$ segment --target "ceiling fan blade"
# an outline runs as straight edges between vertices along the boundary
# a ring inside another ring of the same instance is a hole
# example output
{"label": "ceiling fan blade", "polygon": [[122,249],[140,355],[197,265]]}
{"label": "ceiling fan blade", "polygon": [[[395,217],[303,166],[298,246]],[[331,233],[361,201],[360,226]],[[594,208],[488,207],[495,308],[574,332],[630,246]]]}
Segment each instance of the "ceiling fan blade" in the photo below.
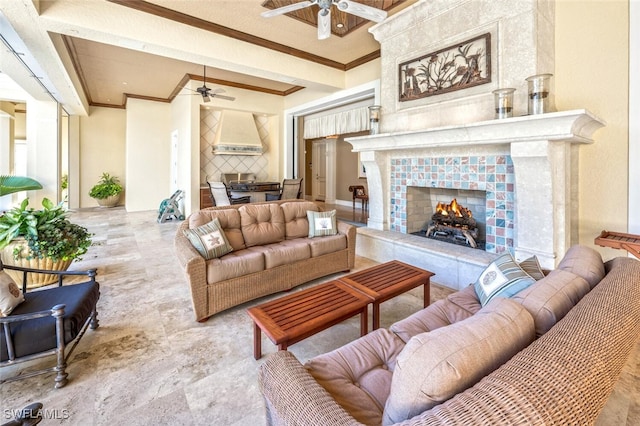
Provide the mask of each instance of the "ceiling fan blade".
{"label": "ceiling fan blade", "polygon": [[218,88],[214,90],[211,92],[215,94],[222,93],[226,92],[226,90],[222,88]]}
{"label": "ceiling fan blade", "polygon": [[321,40],[329,38],[331,34],[331,14],[330,9],[320,9],[318,13],[318,40]]}
{"label": "ceiling fan blade", "polygon": [[315,0],[313,1],[306,0],[300,2],[285,6],[275,9],[263,12],[261,14],[262,17],[271,17],[279,15],[284,14],[310,6],[316,2]]}
{"label": "ceiling fan blade", "polygon": [[213,94],[212,97],[218,98],[226,100],[233,101],[235,100],[235,97],[228,96],[224,95],[217,94]]}
{"label": "ceiling fan blade", "polygon": [[340,0],[337,4],[338,9],[345,12],[370,20],[376,22],[382,22],[387,16],[387,12],[383,10],[379,9],[349,0]]}

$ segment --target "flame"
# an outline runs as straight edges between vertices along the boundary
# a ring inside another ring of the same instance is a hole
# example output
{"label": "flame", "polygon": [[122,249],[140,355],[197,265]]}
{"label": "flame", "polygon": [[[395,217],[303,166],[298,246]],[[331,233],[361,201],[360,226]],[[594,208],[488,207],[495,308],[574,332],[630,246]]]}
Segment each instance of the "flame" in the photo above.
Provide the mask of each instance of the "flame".
{"label": "flame", "polygon": [[470,218],[473,216],[470,210],[458,204],[456,199],[454,198],[450,204],[446,204],[439,201],[436,207],[436,212],[444,216],[448,216],[451,214],[457,217],[463,217],[463,212]]}

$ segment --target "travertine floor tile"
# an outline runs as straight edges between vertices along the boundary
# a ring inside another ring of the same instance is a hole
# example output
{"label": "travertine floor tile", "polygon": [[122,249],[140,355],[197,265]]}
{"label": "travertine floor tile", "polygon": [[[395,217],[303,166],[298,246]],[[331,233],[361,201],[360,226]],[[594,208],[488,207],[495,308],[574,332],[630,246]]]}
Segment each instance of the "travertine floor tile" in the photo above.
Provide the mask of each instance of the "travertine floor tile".
{"label": "travertine floor tile", "polygon": [[[274,295],[227,310],[202,323],[194,321],[189,288],[173,252],[173,239],[177,226],[175,222],[157,224],[155,211],[128,213],[122,208],[109,209],[97,208],[72,213],[72,220],[88,227],[95,235],[93,245],[82,261],[72,265],[72,269],[98,268],[101,296],[98,306],[100,326],[97,330],[88,330],[74,354],[68,368],[69,384],[60,390],[53,389],[53,373],[1,385],[0,390],[0,409],[18,409],[38,400],[57,418],[42,424],[83,425],[195,425],[218,424],[239,426],[265,424],[264,408],[257,381],[257,370],[264,360],[253,360],[253,327],[246,311],[248,307],[282,295]],[[640,424],[639,376],[640,348],[639,344],[598,424],[602,426],[616,424]],[[290,350],[302,361],[345,344],[359,337],[359,318],[355,317],[292,346]],[[386,327],[420,309],[422,305],[422,288],[417,288],[381,305],[381,326]],[[438,300],[452,291],[432,285],[431,300]],[[263,351],[265,355],[276,351],[275,346],[263,335]],[[358,256],[355,269],[363,269],[376,263]],[[24,364],[0,370],[2,377],[24,368]],[[31,365],[50,365],[51,360],[41,360]],[[293,290],[297,291],[324,280],[317,280]],[[349,207],[347,216],[354,216]]]}

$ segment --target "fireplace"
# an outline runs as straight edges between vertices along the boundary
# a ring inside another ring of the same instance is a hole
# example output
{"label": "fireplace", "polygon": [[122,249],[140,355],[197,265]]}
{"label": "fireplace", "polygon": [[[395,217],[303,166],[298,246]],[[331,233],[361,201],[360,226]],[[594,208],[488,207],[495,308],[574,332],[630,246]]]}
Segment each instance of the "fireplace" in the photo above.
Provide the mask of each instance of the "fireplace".
{"label": "fireplace", "polygon": [[558,257],[577,241],[577,178],[578,144],[589,143],[592,133],[603,124],[584,109],[479,122],[466,125],[348,138],[367,170],[369,185],[370,209],[368,224],[370,228],[408,234],[412,213],[407,207],[415,196],[412,187],[479,190],[485,192],[486,242],[485,250],[489,253],[512,252],[518,259],[536,254],[544,268],[553,269]]}
{"label": "fireplace", "polygon": [[423,228],[425,216],[429,217],[435,209],[437,202],[449,202],[451,198],[464,201],[464,206],[473,207],[472,213],[479,223],[482,239],[486,241],[485,250],[491,253],[500,253],[514,249],[515,179],[513,163],[509,155],[493,155],[445,155],[437,157],[392,158],[390,170],[391,188],[390,194],[392,206],[389,223],[390,230],[405,233],[416,232]]}
{"label": "fireplace", "polygon": [[420,230],[411,234],[418,235],[453,244],[457,244],[484,250],[485,241],[481,239],[478,225],[471,210],[466,207],[453,198],[449,204],[441,201],[437,202],[434,212],[431,217]]}
{"label": "fireplace", "polygon": [[[555,2],[493,0],[453,2],[448,0],[415,3],[369,30],[382,48],[379,100],[375,102],[381,105],[380,134],[348,138],[367,171],[369,194],[369,215],[367,227],[358,229],[357,251],[362,255],[381,261],[400,259],[435,272],[438,282],[459,289],[473,282],[496,254],[509,251],[519,260],[536,254],[543,268],[551,269],[570,246],[578,241],[578,195],[579,145],[593,143],[592,134],[605,123],[584,109],[527,115],[527,77],[554,70]],[[413,100],[401,99],[402,75],[399,64],[488,32],[491,34],[491,70],[488,82],[474,87]],[[411,205],[414,198],[427,197],[415,190],[468,190],[484,192],[484,230],[486,237],[485,251],[443,243],[412,235],[417,221]],[[493,90],[514,87],[514,117],[495,120]],[[549,107],[553,111],[555,101],[552,87]]]}

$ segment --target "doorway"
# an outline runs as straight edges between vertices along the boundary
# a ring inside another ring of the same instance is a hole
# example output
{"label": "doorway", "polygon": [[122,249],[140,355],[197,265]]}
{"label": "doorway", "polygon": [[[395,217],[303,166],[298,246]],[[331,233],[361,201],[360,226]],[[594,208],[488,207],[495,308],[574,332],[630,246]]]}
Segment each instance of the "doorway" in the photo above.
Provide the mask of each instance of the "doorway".
{"label": "doorway", "polygon": [[325,202],[326,198],[327,176],[326,177],[327,163],[327,154],[326,150],[327,146],[326,140],[315,140],[312,145],[311,175],[313,179],[312,194],[313,200]]}

